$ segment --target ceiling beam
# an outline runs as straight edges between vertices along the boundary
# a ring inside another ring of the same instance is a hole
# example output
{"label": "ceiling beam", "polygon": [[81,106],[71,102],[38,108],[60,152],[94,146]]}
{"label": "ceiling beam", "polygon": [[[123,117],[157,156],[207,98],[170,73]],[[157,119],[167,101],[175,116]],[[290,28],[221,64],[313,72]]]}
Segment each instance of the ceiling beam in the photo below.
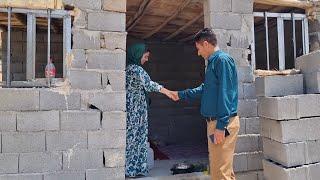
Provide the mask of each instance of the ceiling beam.
{"label": "ceiling beam", "polygon": [[20,23],[25,26],[27,25],[27,21],[26,16],[21,15],[23,14],[18,14],[14,13],[13,15],[12,13],[13,18],[14,18]]}
{"label": "ceiling beam", "polygon": [[154,2],[156,1],[154,0],[143,0],[143,1],[140,5],[138,10],[132,18],[128,20],[127,25],[127,31],[130,31],[142,18],[145,13],[145,10]]}
{"label": "ceiling beam", "polygon": [[183,1],[175,12],[168,18],[159,26],[155,29],[143,37],[143,39],[145,39],[151,37],[151,36],[159,31],[165,26],[179,14],[191,1],[192,0],[187,0]]}
{"label": "ceiling beam", "polygon": [[194,38],[194,34],[190,35],[178,41],[181,42],[185,42],[193,39]]}
{"label": "ceiling beam", "polygon": [[308,9],[312,7],[314,5],[311,2],[295,0],[254,0],[255,3],[267,5],[280,6],[290,7],[294,7],[304,9]]}
{"label": "ceiling beam", "polygon": [[171,39],[179,34],[185,29],[192,25],[193,24],[201,18],[202,18],[204,14],[202,11],[201,13],[186,24],[170,35],[163,40],[166,41]]}

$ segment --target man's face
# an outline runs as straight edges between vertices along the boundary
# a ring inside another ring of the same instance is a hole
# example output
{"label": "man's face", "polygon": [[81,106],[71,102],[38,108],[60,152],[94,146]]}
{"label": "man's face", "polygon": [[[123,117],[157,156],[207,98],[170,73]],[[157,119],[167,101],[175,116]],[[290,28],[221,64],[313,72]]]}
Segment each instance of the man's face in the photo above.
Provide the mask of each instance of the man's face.
{"label": "man's face", "polygon": [[196,44],[196,47],[198,52],[198,56],[200,56],[204,58],[204,59],[208,59],[208,58],[210,54],[208,52],[208,47],[209,49],[208,42],[206,41],[202,41],[204,42],[198,42],[194,43]]}

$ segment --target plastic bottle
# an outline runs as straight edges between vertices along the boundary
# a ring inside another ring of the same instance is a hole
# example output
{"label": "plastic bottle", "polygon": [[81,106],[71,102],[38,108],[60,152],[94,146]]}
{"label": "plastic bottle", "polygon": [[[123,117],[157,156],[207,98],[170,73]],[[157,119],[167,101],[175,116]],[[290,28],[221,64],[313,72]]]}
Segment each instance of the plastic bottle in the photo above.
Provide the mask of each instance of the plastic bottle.
{"label": "plastic bottle", "polygon": [[45,69],[45,76],[47,79],[47,81],[50,88],[52,81],[53,77],[54,79],[56,75],[56,69],[53,63],[52,62],[52,58],[50,58],[50,60],[46,66]]}

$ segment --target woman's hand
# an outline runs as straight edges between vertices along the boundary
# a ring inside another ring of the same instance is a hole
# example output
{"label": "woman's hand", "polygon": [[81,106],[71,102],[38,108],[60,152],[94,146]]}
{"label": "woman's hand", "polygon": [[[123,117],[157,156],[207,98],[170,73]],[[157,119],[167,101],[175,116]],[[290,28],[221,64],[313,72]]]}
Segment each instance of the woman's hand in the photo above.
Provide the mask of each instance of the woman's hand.
{"label": "woman's hand", "polygon": [[163,94],[167,95],[166,96],[174,101],[178,101],[180,99],[178,95],[178,92],[174,91],[171,91],[165,88],[161,88],[160,92]]}

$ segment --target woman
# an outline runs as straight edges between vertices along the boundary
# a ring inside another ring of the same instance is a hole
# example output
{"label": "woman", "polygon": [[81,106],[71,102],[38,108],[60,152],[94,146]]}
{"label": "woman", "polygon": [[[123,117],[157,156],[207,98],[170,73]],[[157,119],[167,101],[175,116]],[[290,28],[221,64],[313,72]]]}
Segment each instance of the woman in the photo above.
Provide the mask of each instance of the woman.
{"label": "woman", "polygon": [[142,65],[149,61],[150,52],[144,44],[135,44],[128,49],[127,54],[126,81],[126,89],[127,93],[126,96],[127,118],[126,153],[126,176],[129,177],[145,176],[148,172],[147,159],[148,122],[147,101],[147,92],[159,92],[168,96],[171,97],[170,91],[166,89],[162,86],[157,83],[152,81],[146,71],[142,67]]}

